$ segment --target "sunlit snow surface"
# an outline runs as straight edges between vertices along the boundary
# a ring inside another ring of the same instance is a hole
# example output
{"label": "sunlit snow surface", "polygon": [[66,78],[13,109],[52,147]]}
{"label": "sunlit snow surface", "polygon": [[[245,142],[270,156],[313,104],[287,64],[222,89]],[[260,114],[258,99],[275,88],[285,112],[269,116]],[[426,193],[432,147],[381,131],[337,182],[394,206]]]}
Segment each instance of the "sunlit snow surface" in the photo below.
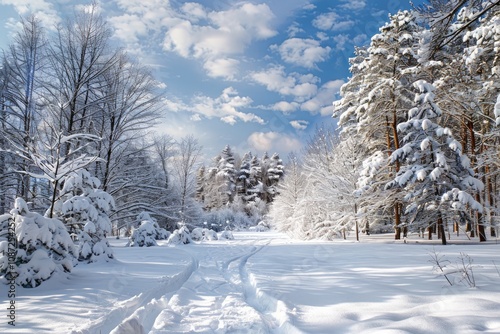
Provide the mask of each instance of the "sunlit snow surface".
{"label": "sunlit snow surface", "polygon": [[[4,315],[0,328],[1,333],[235,333],[493,333],[500,333],[500,246],[493,240],[481,245],[464,240],[444,247],[412,235],[406,244],[393,241],[390,236],[361,236],[361,241],[309,242],[293,240],[276,232],[234,232],[234,240],[207,241],[188,245],[168,246],[160,241],[158,247],[125,248],[126,240],[109,239],[114,246],[116,260],[108,263],[79,264],[68,279],[56,277],[34,289],[16,288],[16,327],[8,326]],[[429,254],[435,251],[454,265],[462,252],[471,255],[477,288],[457,284],[451,288],[444,278],[434,273]],[[1,285],[0,294],[5,307],[7,294],[6,287]]]}

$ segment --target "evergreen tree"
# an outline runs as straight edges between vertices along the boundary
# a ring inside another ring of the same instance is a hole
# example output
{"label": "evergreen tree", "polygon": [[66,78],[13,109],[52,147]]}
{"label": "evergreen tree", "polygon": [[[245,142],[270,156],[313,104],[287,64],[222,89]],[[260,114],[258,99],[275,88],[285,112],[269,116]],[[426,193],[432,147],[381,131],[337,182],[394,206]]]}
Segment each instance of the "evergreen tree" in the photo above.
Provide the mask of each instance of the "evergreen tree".
{"label": "evergreen tree", "polygon": [[462,148],[459,142],[454,138],[450,129],[441,127],[437,123],[442,114],[441,110],[434,101],[435,93],[435,87],[424,80],[418,80],[413,84],[417,91],[415,98],[416,106],[408,111],[408,121],[401,123],[397,128],[404,136],[403,140],[404,146],[394,151],[390,158],[392,163],[400,162],[400,168],[393,181],[388,183],[387,188],[400,187],[404,189],[405,195],[404,199],[408,204],[406,211],[409,216],[409,225],[415,228],[431,227],[436,226],[443,244],[446,244],[445,224],[448,210],[445,203],[452,201],[452,206],[460,217],[466,216],[467,209],[482,211],[481,205],[465,192],[471,189],[477,191],[482,190],[483,184],[474,177],[474,173],[470,166],[470,160],[462,152]]}
{"label": "evergreen tree", "polygon": [[221,152],[219,161],[217,163],[217,169],[218,171],[217,176],[222,184],[222,187],[220,195],[223,199],[222,198],[223,205],[233,202],[236,190],[236,180],[237,172],[235,168],[235,158],[231,149],[228,144]]}
{"label": "evergreen tree", "polygon": [[[370,46],[366,50],[358,49],[356,58],[352,60],[351,72],[355,75],[342,89],[343,98],[336,105],[336,113],[340,118],[339,125],[349,128],[344,133],[351,136],[355,135],[362,140],[367,148],[365,159],[374,160],[384,154],[388,157],[393,151],[398,149],[401,141],[398,135],[397,126],[403,120],[404,110],[408,109],[411,104],[411,94],[409,86],[416,70],[415,45],[416,34],[420,29],[416,22],[416,18],[413,12],[403,11],[390,16],[390,21],[380,28],[380,33],[372,37]],[[396,233],[394,238],[399,239],[401,235],[400,225],[402,212],[402,202],[397,190],[388,192],[383,190],[383,184],[390,180],[392,173],[397,172],[399,165],[391,167],[383,163],[376,172],[365,175],[364,183],[360,185],[364,191],[360,192],[362,200],[369,204],[364,208],[369,215],[376,216],[381,213],[385,216],[392,214]]]}
{"label": "evergreen tree", "polygon": [[[77,251],[72,240],[63,223],[56,218],[48,218],[34,212],[30,212],[26,203],[22,198],[16,198],[14,207],[9,214],[0,215],[0,231],[7,231],[9,225],[13,223],[15,227],[15,236],[17,240],[15,259],[17,270],[16,284],[29,288],[39,286],[42,282],[47,280],[57,273],[68,273],[72,270]],[[7,268],[7,240],[0,234],[0,280],[6,280]]]}
{"label": "evergreen tree", "polygon": [[245,200],[254,202],[258,197],[260,200],[260,194],[263,190],[263,186],[261,181],[262,179],[262,168],[259,160],[257,156],[253,156],[250,162],[250,174],[248,179],[248,183],[247,194]]}
{"label": "evergreen tree", "polygon": [[127,246],[134,247],[144,247],[157,246],[156,240],[164,240],[169,238],[171,233],[162,228],[160,228],[156,220],[150,216],[148,212],[141,212],[137,217],[137,221],[139,226],[133,229],[132,233]]}
{"label": "evergreen tree", "polygon": [[252,152],[246,152],[242,159],[241,165],[237,174],[236,192],[238,196],[246,201],[246,197],[248,189],[249,183],[251,165],[251,161],[253,158]]}
{"label": "evergreen tree", "polygon": [[61,191],[61,198],[55,203],[55,214],[63,220],[69,232],[78,238],[78,257],[79,261],[96,262],[99,260],[103,260],[107,261],[113,258],[113,252],[106,238],[111,231],[111,223],[109,216],[115,205],[113,198],[106,192],[100,189],[100,181],[96,178],[91,176],[89,172],[84,169],[79,169],[64,179],[64,185]]}
{"label": "evergreen tree", "polygon": [[266,189],[267,193],[268,203],[272,202],[275,197],[279,192],[277,186],[279,182],[284,176],[284,166],[280,158],[278,153],[274,153],[271,157],[267,171],[267,179],[266,177],[267,185]]}
{"label": "evergreen tree", "polygon": [[[476,199],[481,200],[485,208],[485,216],[478,215],[479,230],[482,229],[482,219],[487,220],[490,227],[490,233],[491,237],[496,237],[496,228],[494,218],[500,212],[498,192],[494,190],[498,184],[499,172],[497,167],[496,151],[500,141],[500,132],[498,126],[499,122],[495,111],[495,106],[500,88],[500,61],[498,45],[500,41],[500,32],[498,28],[500,21],[500,9],[493,7],[476,24],[470,24],[474,20],[492,4],[484,2],[482,6],[470,6],[462,9],[457,20],[463,25],[469,25],[462,39],[466,44],[462,60],[469,72],[468,77],[475,81],[474,85],[468,82],[467,88],[473,91],[474,99],[468,104],[473,109],[468,118],[469,132],[465,131],[473,139],[477,136],[476,145],[471,152],[471,160],[477,172],[483,175],[483,181],[486,187],[484,192],[476,194]],[[479,237],[484,240],[485,236],[479,231]],[[475,120],[475,124],[469,124]]]}

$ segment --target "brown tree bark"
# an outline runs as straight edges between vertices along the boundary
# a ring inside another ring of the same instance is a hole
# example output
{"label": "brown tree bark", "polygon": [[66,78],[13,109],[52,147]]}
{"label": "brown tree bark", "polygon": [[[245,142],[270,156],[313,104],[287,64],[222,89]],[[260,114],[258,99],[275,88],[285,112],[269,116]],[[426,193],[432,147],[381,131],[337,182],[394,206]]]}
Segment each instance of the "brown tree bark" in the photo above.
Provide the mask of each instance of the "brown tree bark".
{"label": "brown tree bark", "polygon": [[443,220],[441,214],[439,214],[438,220],[437,222],[438,234],[441,239],[442,243],[442,245],[446,245],[447,244],[446,237]]}

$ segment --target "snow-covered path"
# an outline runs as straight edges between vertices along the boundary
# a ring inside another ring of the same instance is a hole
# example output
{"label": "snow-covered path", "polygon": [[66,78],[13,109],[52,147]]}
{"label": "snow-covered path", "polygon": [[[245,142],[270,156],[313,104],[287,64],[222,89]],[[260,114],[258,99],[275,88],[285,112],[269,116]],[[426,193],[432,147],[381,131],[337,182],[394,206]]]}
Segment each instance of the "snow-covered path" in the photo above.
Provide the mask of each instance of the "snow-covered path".
{"label": "snow-covered path", "polygon": [[[238,232],[232,241],[220,240],[172,247],[124,248],[125,240],[112,240],[117,261],[77,266],[69,279],[56,278],[35,289],[18,289],[16,298],[17,310],[17,325],[14,329],[0,322],[0,333],[142,334],[146,333],[345,333],[500,333],[500,285],[500,245],[493,241],[486,244],[457,245],[421,244],[423,240],[410,240],[409,244],[396,243],[388,237],[371,237],[358,243],[351,241],[324,242],[292,240],[282,234],[271,232],[256,233]],[[434,250],[455,264],[460,251],[469,254],[473,260],[477,287],[471,288],[459,284],[450,288],[444,278],[433,273],[428,254]]]}
{"label": "snow-covered path", "polygon": [[[191,276],[170,299],[166,307],[157,318],[151,329],[151,333],[171,333],[204,332],[225,333],[229,331],[240,331],[247,330],[254,333],[267,333],[274,325],[274,319],[265,314],[252,296],[254,293],[253,288],[248,281],[245,266],[248,259],[265,246],[246,246],[240,247],[228,246],[226,247],[215,247],[201,256],[198,266]],[[192,247],[185,251],[195,251]]]}
{"label": "snow-covered path", "polygon": [[237,242],[222,242],[200,245],[186,245],[176,248],[189,260],[183,270],[146,291],[115,304],[111,310],[97,319],[73,331],[74,334],[95,333],[111,333],[115,334],[144,333],[268,333],[281,331],[285,333],[299,332],[288,321],[285,307],[278,308],[278,301],[272,300],[259,292],[246,267],[248,260],[267,246],[273,239],[250,239]]}

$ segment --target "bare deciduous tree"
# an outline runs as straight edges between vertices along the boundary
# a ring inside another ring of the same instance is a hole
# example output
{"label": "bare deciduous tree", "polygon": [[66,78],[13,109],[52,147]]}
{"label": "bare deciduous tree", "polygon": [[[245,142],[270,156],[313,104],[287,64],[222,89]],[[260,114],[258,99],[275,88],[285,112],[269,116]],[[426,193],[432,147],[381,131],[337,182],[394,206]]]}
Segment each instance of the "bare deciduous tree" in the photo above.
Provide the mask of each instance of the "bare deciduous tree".
{"label": "bare deciduous tree", "polygon": [[[36,96],[41,87],[40,76],[45,57],[46,40],[44,31],[39,20],[34,15],[21,19],[21,28],[15,35],[13,41],[3,55],[3,72],[2,107],[3,115],[2,119],[4,135],[13,143],[27,149],[36,129],[39,117],[36,108]],[[18,181],[16,196],[20,196],[29,202],[35,195],[30,190],[30,178],[26,173],[11,179]],[[29,162],[19,158],[11,157],[15,170],[26,172],[30,170]]]}
{"label": "bare deciduous tree", "polygon": [[178,143],[178,153],[173,162],[174,174],[177,179],[179,187],[179,209],[180,219],[184,222],[187,217],[188,211],[187,205],[190,199],[194,198],[194,194],[196,186],[195,173],[201,155],[202,147],[194,136],[188,135],[180,140]]}

